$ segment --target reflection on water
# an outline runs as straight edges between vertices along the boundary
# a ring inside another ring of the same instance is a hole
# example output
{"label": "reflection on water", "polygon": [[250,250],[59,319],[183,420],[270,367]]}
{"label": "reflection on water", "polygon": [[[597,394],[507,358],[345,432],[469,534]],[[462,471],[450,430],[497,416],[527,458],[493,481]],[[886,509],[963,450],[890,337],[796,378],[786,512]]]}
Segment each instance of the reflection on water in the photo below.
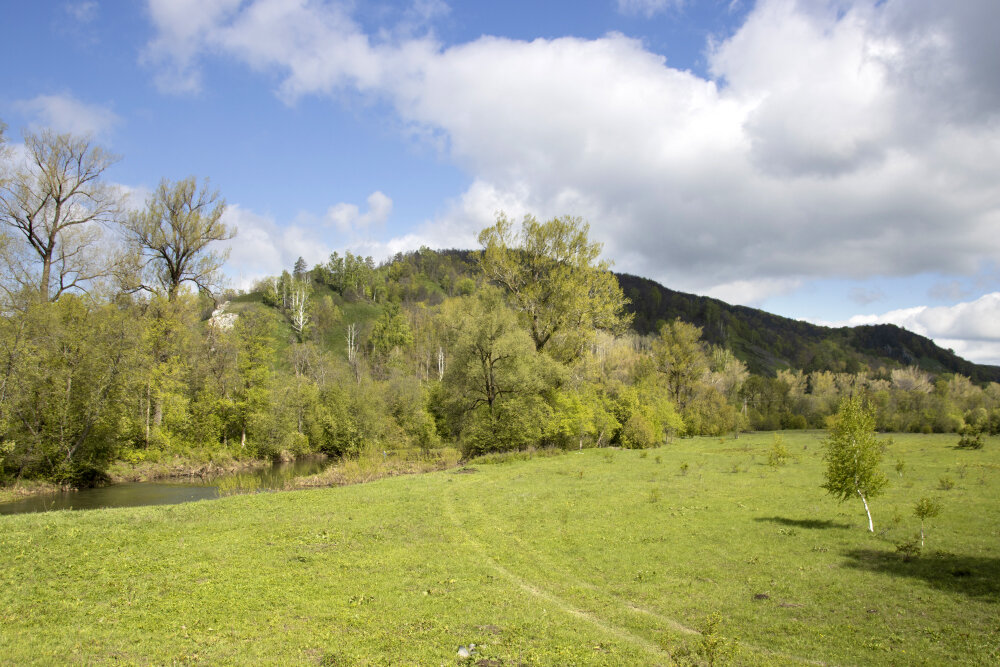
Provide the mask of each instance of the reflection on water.
{"label": "reflection on water", "polygon": [[7,503],[0,503],[0,515],[68,509],[76,510],[180,503],[215,498],[225,495],[283,488],[285,481],[294,477],[315,474],[323,470],[329,462],[324,459],[308,458],[286,463],[276,463],[272,466],[209,478],[187,478],[180,480],[124,483],[103,487],[38,495]]}

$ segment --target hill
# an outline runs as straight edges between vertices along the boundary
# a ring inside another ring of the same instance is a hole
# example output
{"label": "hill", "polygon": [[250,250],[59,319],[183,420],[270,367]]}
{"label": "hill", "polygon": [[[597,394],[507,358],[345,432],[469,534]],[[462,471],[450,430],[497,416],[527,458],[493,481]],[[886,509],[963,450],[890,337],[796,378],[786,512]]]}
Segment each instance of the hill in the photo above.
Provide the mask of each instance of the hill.
{"label": "hill", "polygon": [[977,382],[1000,381],[1000,367],[972,363],[937,345],[930,339],[890,324],[833,328],[775,315],[759,309],[731,305],[717,299],[671,290],[652,280],[628,274],[617,274],[624,292],[631,302],[630,309],[634,314],[633,327],[640,333],[654,333],[662,323],[678,317],[703,328],[703,338],[713,344],[729,348],[757,374],[772,375],[777,369],[792,368],[813,371],[855,372],[866,366],[872,368],[915,365],[934,373],[960,373]]}
{"label": "hill", "polygon": [[[773,376],[778,369],[789,368],[813,371],[857,372],[867,367],[873,369],[914,365],[933,373],[959,373],[977,382],[1000,382],[1000,367],[972,363],[937,345],[930,339],[890,324],[833,328],[784,317],[749,307],[732,305],[717,299],[672,290],[650,279],[624,273],[616,273],[621,286],[630,301],[629,309],[634,315],[633,327],[639,334],[655,334],[662,323],[678,318],[703,328],[703,337],[707,342],[728,348],[756,374]],[[462,280],[477,277],[478,250],[423,251],[397,254],[388,264],[387,275],[399,282],[404,300],[436,302],[447,293],[455,294],[455,288]]]}

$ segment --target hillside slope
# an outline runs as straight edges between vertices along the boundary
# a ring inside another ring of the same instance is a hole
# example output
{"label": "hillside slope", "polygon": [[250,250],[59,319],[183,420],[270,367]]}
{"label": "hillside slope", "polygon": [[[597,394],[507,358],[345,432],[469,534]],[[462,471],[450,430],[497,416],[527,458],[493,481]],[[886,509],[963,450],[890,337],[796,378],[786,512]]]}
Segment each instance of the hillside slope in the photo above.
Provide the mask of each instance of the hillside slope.
{"label": "hillside slope", "polygon": [[627,274],[617,274],[622,288],[631,303],[629,307],[635,317],[633,325],[639,333],[654,333],[661,323],[678,317],[703,328],[703,336],[710,343],[730,348],[756,374],[772,374],[779,368],[793,368],[811,371],[825,370],[855,372],[865,366],[872,367],[916,365],[930,372],[962,373],[977,382],[1000,381],[1000,367],[972,363],[937,345],[930,339],[890,324],[834,328],[821,326],[772,314],[758,309],[731,305],[717,299],[671,290],[649,279]]}

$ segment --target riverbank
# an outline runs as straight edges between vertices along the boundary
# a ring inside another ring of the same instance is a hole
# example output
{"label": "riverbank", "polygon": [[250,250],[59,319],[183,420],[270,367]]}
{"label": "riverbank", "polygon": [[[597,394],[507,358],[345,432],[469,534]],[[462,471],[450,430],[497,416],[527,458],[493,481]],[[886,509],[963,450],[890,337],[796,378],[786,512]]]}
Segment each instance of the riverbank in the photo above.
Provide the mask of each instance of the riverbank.
{"label": "riverbank", "polygon": [[166,460],[154,461],[144,461],[133,463],[118,460],[109,467],[108,474],[112,483],[140,482],[197,477],[204,478],[235,473],[271,465],[272,461],[265,459],[239,459],[233,458],[208,460],[178,456],[173,456]]}
{"label": "riverbank", "polygon": [[[268,459],[202,458],[174,455],[157,460],[129,461],[116,461],[108,469],[109,486],[124,484],[177,480],[205,481],[225,477],[218,485],[222,495],[253,493],[263,490],[288,490],[342,486],[368,482],[387,477],[444,470],[458,466],[461,459],[461,453],[453,448],[446,447],[425,452],[419,450],[386,452],[372,451],[325,466],[322,472],[279,481],[278,486],[264,485],[249,473],[269,468],[276,462]],[[43,496],[72,490],[68,487],[40,481],[20,480],[9,486],[0,488],[0,503],[12,502],[36,496]],[[278,460],[288,465],[296,460],[290,456],[281,456]],[[327,459],[324,455],[313,454],[305,459]]]}
{"label": "riverbank", "polygon": [[457,467],[461,460],[461,454],[457,449],[445,447],[427,452],[396,452],[390,455],[386,452],[373,452],[354,458],[344,459],[334,464],[317,474],[289,479],[285,484],[285,490],[290,490],[344,486],[369,482],[388,477],[441,471]]}
{"label": "riverbank", "polygon": [[[159,460],[147,460],[134,462],[120,461],[113,462],[107,472],[109,485],[128,483],[197,478],[204,479],[262,468],[272,465],[272,461],[268,459],[253,459],[219,458],[207,459],[175,455]],[[12,502],[35,496],[46,495],[73,490],[72,486],[55,484],[47,481],[22,479],[5,486],[0,486],[0,503]]]}
{"label": "riverbank", "polygon": [[8,486],[0,486],[0,503],[10,502],[37,495],[48,494],[68,490],[67,487],[54,484],[47,482],[31,480],[19,480]]}

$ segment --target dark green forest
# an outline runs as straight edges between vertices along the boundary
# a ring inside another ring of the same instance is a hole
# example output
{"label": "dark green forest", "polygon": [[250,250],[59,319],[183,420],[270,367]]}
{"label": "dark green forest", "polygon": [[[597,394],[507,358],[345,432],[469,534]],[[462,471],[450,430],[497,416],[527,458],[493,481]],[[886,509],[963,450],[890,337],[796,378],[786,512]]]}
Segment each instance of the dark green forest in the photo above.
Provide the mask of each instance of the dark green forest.
{"label": "dark green forest", "polygon": [[690,435],[735,436],[746,430],[827,427],[842,398],[862,393],[874,407],[879,430],[962,433],[968,438],[1000,431],[1000,369],[969,364],[920,337],[892,326],[828,329],[667,289],[646,279],[612,273],[583,221],[569,217],[514,222],[502,216],[480,234],[481,250],[422,249],[379,262],[344,251],[311,268],[302,260],[246,291],[222,288],[223,245],[236,232],[223,224],[224,200],[200,179],[164,180],[140,208],[128,208],[102,177],[115,158],[85,139],[45,132],[26,135],[27,161],[5,160],[0,198],[0,296],[0,480],[42,479],[74,487],[103,482],[113,461],[139,464],[180,457],[192,460],[290,458],[315,453],[337,456],[459,448],[464,456],[525,448],[649,447]]}

